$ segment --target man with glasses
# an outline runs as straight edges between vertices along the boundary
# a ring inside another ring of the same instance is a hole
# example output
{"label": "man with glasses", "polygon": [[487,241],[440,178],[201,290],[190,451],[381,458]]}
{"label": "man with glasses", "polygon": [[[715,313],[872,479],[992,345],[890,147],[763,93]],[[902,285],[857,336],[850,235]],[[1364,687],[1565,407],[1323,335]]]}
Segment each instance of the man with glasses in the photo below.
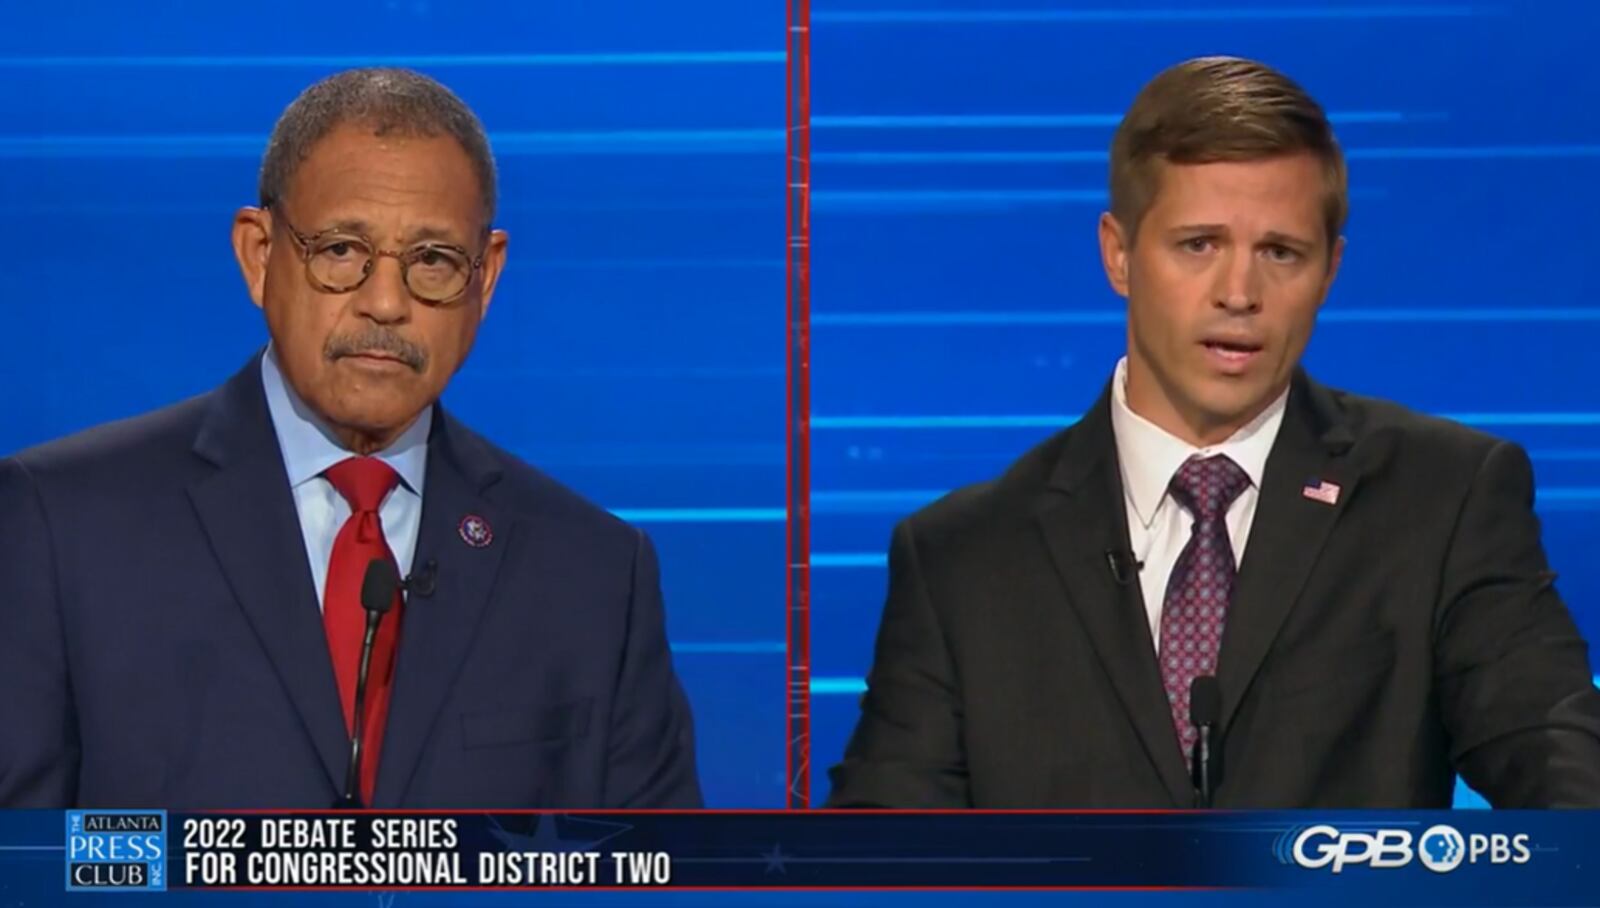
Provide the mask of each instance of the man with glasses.
{"label": "man with glasses", "polygon": [[506,260],[507,234],[492,228],[497,186],[487,139],[475,115],[443,85],[408,70],[372,69],[339,73],[309,88],[284,112],[269,141],[260,176],[261,205],[237,213],[231,241],[252,300],[265,314],[271,344],[217,391],[152,414],[89,431],[0,462],[0,807],[128,806],[181,808],[379,806],[635,808],[699,806],[689,709],[669,660],[655,553],[646,537],[465,428],[436,402],[470,350]]}

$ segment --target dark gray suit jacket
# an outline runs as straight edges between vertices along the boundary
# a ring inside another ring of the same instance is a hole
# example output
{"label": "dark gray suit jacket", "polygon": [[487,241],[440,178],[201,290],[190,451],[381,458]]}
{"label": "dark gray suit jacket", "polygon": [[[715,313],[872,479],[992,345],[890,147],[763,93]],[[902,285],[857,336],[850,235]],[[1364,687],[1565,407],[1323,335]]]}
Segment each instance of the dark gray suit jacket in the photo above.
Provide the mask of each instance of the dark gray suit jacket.
{"label": "dark gray suit jacket", "polygon": [[[1600,692],[1593,687],[1586,645],[1553,587],[1534,512],[1532,467],[1520,447],[1395,405],[1330,390],[1296,374],[1283,426],[1267,463],[1257,510],[1228,617],[1217,669],[1223,698],[1217,807],[1446,807],[1456,771],[1497,806],[1600,806]],[[901,523],[890,552],[890,588],[860,721],[842,764],[833,769],[830,805],[920,808],[1188,807],[1194,792],[1171,722],[1137,580],[1118,585],[1105,557],[1130,545],[1107,392],[1081,422],[1036,447],[996,480],[957,491]],[[1308,480],[1339,485],[1336,506],[1303,496]]]}

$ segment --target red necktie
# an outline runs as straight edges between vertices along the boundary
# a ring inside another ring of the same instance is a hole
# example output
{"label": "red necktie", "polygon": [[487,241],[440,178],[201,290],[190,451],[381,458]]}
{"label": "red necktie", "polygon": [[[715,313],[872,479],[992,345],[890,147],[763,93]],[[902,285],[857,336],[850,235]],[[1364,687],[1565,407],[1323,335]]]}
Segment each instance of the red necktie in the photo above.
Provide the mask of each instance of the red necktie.
{"label": "red necktie", "polygon": [[[379,459],[353,456],[329,468],[324,475],[351,506],[352,513],[336,536],[327,573],[323,618],[347,729],[353,729],[354,698],[367,616],[361,604],[361,589],[369,563],[378,558],[395,561],[384,535],[378,508],[400,479],[394,470]],[[375,638],[366,685],[360,785],[363,803],[371,805],[393,674],[403,599],[397,591],[393,608],[383,619]]]}

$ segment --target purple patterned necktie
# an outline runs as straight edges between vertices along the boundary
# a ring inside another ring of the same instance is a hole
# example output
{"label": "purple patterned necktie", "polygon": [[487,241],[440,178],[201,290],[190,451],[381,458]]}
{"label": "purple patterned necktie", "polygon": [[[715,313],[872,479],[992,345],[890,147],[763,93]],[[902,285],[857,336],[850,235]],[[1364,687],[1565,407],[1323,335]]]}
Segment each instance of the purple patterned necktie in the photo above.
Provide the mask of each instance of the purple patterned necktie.
{"label": "purple patterned necktie", "polygon": [[1198,734],[1190,722],[1190,688],[1194,677],[1215,674],[1225,619],[1236,575],[1236,565],[1225,518],[1229,505],[1251,484],[1248,475],[1228,457],[1221,455],[1189,459],[1174,474],[1168,493],[1195,517],[1192,534],[1174,565],[1166,588],[1161,619],[1159,658],[1163,680],[1176,732],[1187,761]]}

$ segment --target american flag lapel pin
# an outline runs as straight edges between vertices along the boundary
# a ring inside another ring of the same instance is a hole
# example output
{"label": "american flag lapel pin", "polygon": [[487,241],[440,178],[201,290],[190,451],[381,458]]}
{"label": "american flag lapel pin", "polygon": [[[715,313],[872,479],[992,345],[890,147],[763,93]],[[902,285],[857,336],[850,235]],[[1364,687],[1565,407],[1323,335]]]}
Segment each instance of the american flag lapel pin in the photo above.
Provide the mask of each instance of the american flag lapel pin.
{"label": "american flag lapel pin", "polygon": [[1317,501],[1330,506],[1336,505],[1342,488],[1337,484],[1313,477],[1305,482],[1302,493],[1305,498]]}

